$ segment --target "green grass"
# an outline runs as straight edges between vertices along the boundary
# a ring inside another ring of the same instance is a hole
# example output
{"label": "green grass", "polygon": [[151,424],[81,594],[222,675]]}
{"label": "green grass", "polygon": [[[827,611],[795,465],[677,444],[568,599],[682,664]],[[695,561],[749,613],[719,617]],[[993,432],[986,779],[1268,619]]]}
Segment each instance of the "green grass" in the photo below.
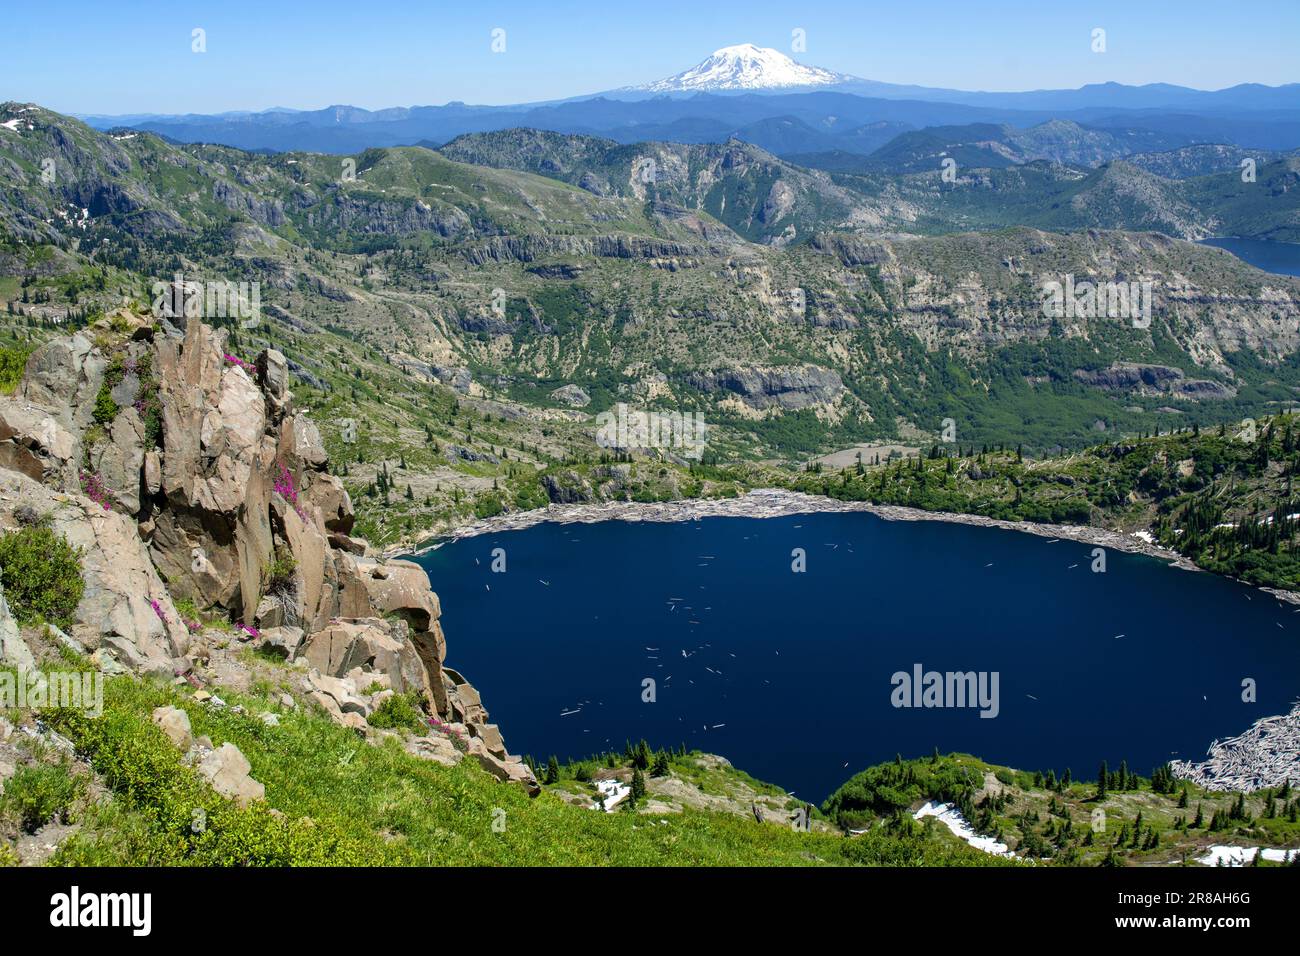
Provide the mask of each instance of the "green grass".
{"label": "green grass", "polygon": [[3,796],[0,796],[0,815],[11,814],[17,817],[23,830],[33,832],[50,821],[66,817],[84,782],[73,777],[66,764],[37,763],[19,768],[5,784]]}
{"label": "green grass", "polygon": [[[279,727],[268,727],[255,716],[268,702],[225,693],[229,703],[243,703],[250,713],[201,707],[173,688],[118,678],[107,683],[105,715],[97,721],[64,711],[47,715],[59,730],[69,735],[111,787],[114,799],[87,812],[88,825],[61,850],[55,862],[86,865],[115,863],[181,865],[353,863],[367,865],[801,865],[871,863],[897,857],[959,863],[988,863],[988,858],[930,829],[919,829],[902,843],[881,835],[863,843],[828,834],[802,833],[733,815],[690,811],[657,818],[627,813],[603,814],[568,805],[549,792],[531,800],[520,787],[498,783],[468,758],[452,768],[407,755],[394,738],[374,747],[316,713],[281,712]],[[241,811],[212,793],[147,717],[153,708],[169,702],[187,709],[196,734],[237,745],[252,764],[252,776],[266,785],[267,803]],[[200,833],[193,825],[199,807],[206,818]],[[499,833],[492,827],[503,811],[505,826]]]}

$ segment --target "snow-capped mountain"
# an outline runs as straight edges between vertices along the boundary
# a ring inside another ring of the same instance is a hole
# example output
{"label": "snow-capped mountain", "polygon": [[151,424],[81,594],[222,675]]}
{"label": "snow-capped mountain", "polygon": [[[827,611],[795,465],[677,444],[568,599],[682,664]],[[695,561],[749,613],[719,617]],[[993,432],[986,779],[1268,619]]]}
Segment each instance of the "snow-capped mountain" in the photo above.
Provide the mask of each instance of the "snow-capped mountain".
{"label": "snow-capped mountain", "polygon": [[827,86],[854,81],[855,77],[801,64],[775,49],[760,47],[747,43],[721,48],[692,69],[661,80],[630,88],[640,91],[655,93],[694,92],[729,90],[751,90]]}

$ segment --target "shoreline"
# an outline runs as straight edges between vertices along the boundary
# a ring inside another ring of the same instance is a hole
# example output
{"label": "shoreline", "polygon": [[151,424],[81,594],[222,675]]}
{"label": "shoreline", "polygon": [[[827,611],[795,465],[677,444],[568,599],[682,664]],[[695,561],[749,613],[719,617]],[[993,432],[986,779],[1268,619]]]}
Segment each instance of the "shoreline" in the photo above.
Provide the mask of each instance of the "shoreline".
{"label": "shoreline", "polygon": [[[776,518],[801,514],[863,512],[891,521],[937,521],[1020,532],[1047,538],[1075,541],[1157,558],[1183,570],[1203,571],[1187,558],[1131,533],[1087,526],[1045,524],[1025,521],[1011,521],[961,513],[928,511],[905,506],[841,500],[777,488],[759,488],[734,498],[689,499],[653,503],[621,502],[550,504],[545,508],[500,515],[466,524],[429,540],[414,548],[398,547],[385,550],[384,557],[415,557],[463,539],[501,532],[523,530],[545,523],[567,524],[612,521],[669,523],[712,517]],[[1279,599],[1300,603],[1300,592],[1275,591]]]}
{"label": "shoreline", "polygon": [[[1091,526],[1063,525],[997,519],[964,513],[931,511],[906,506],[842,500],[779,488],[756,488],[734,498],[687,499],[648,503],[617,501],[551,504],[544,508],[504,514],[472,522],[429,538],[417,546],[391,546],[380,553],[383,558],[413,558],[466,538],[502,532],[524,530],[546,522],[565,524],[613,521],[669,523],[712,517],[770,518],[804,514],[862,512],[890,521],[935,521],[993,528],[1094,545],[1155,558],[1177,569],[1210,574],[1183,555],[1148,540],[1145,532],[1125,532]],[[1300,607],[1300,592],[1253,584],[1222,574],[1224,578],[1265,593],[1279,601]]]}

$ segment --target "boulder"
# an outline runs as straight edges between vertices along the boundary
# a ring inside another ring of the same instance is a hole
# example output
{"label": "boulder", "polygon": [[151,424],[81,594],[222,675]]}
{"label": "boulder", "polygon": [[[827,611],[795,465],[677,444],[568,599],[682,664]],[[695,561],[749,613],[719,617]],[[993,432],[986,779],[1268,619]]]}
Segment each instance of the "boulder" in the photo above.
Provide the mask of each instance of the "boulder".
{"label": "boulder", "polygon": [[28,360],[18,394],[30,402],[52,410],[63,426],[76,434],[82,434],[92,422],[95,402],[108,362],[106,358],[95,350],[92,341],[84,334],[79,332],[66,338],[56,338],[36,349]]}
{"label": "boulder", "polygon": [[259,630],[261,641],[260,647],[265,650],[272,650],[283,655],[289,661],[296,660],[303,645],[304,639],[304,632],[300,627],[292,626],[283,626]]}
{"label": "boulder", "polygon": [[306,415],[298,414],[285,419],[281,431],[278,451],[280,459],[298,461],[310,469],[323,469],[329,459],[316,426]]}
{"label": "boulder", "polygon": [[[447,694],[450,705],[450,714],[454,719],[469,724],[485,723],[487,719],[487,712],[476,689],[469,682],[449,680],[450,687]],[[452,672],[456,678],[461,676]]]}
{"label": "boulder", "polygon": [[144,460],[144,485],[146,492],[150,495],[158,494],[162,486],[162,471],[161,458],[157,451],[152,450],[145,453]]}
{"label": "boulder", "polygon": [[472,735],[480,739],[489,752],[502,759],[506,759],[507,753],[504,741],[497,725],[493,724],[486,724],[468,723],[468,727]]}
{"label": "boulder", "polygon": [[[308,510],[315,508],[319,510],[326,531],[346,536],[351,531],[356,520],[351,499],[341,481],[337,477],[324,473],[311,473],[310,481],[304,496]],[[357,553],[364,553],[364,545],[362,551]]]}
{"label": "boulder", "polygon": [[348,552],[354,555],[362,556],[366,555],[368,548],[368,543],[363,539],[352,537],[347,534],[332,532],[327,536],[331,548]]}
{"label": "boulder", "polygon": [[304,646],[302,654],[313,668],[326,675],[342,678],[356,669],[384,674],[389,686],[399,694],[413,690],[428,695],[422,662],[413,645],[407,638],[405,626],[398,623],[399,630],[391,623],[378,618],[356,621],[339,621],[311,635]]}
{"label": "boulder", "polygon": [[247,807],[251,802],[265,800],[265,786],[250,777],[251,766],[240,750],[232,744],[226,743],[219,748],[204,756],[198,765],[198,771],[210,784],[217,793],[232,800],[241,807]]}
{"label": "boulder", "polygon": [[285,607],[279,596],[273,595],[263,596],[257,607],[253,620],[256,627],[261,631],[280,628],[286,623]]}
{"label": "boulder", "polygon": [[428,691],[437,712],[446,716],[449,704],[442,676],[442,663],[445,658],[445,638],[438,622],[440,608],[436,594],[431,590],[427,574],[418,564],[403,560],[378,561],[365,558],[354,559],[346,555],[344,559],[354,561],[355,570],[347,572],[353,577],[340,581],[340,608],[351,606],[358,601],[352,581],[358,581],[365,591],[374,614],[385,615],[396,614],[411,626],[411,641],[424,666]]}
{"label": "boulder", "polygon": [[331,699],[338,710],[358,714],[364,718],[370,712],[367,703],[358,696],[356,686],[347,678],[337,678],[323,674],[314,666],[309,673],[308,680],[310,688],[317,693]]}
{"label": "boulder", "polygon": [[155,725],[159,726],[172,743],[183,751],[188,751],[193,742],[191,723],[187,713],[183,710],[172,706],[161,706],[152,711],[152,720]]}
{"label": "boulder", "polygon": [[529,767],[515,757],[499,757],[489,751],[483,741],[476,737],[470,737],[468,751],[471,756],[475,757],[482,768],[502,782],[517,783],[524,787],[531,796],[536,796],[541,789]]}
{"label": "boulder", "polygon": [[460,762],[464,756],[447,737],[437,734],[425,736],[411,736],[404,741],[407,751],[420,758],[434,761],[447,766],[453,766]]}
{"label": "boulder", "polygon": [[255,358],[259,382],[267,396],[273,403],[280,404],[285,400],[288,389],[288,367],[286,357],[276,349],[265,349]]}
{"label": "boulder", "polygon": [[359,577],[367,592],[371,604],[380,615],[395,613],[407,620],[416,632],[428,631],[440,616],[440,608],[436,594],[432,590],[427,574],[417,563],[404,560],[379,561],[363,558],[356,561]]}
{"label": "boulder", "polygon": [[293,601],[294,605],[289,612],[291,622],[301,622],[308,631],[314,630],[334,616],[336,597],[336,588],[333,577],[334,568],[325,536],[308,515],[307,519],[277,495],[272,504],[274,518],[282,539],[286,542],[295,562],[293,593],[281,596],[286,602]]}
{"label": "boulder", "polygon": [[0,398],[0,467],[21,472],[31,478],[67,491],[77,489],[77,464],[81,458],[80,443],[75,434],[61,424],[52,411],[23,400]]}
{"label": "boulder", "polygon": [[550,394],[555,400],[575,408],[583,408],[590,404],[591,398],[583,389],[575,384],[570,383],[553,390]]}
{"label": "boulder", "polygon": [[331,558],[335,571],[337,590],[338,616],[342,618],[362,618],[374,616],[375,611],[371,604],[369,592],[365,585],[363,573],[352,554],[336,550],[331,552]]}

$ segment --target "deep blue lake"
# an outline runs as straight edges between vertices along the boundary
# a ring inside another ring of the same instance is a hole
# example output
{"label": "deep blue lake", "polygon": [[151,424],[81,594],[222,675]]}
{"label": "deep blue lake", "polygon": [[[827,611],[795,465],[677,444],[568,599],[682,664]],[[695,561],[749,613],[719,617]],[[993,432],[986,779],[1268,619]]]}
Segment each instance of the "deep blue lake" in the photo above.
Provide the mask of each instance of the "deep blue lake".
{"label": "deep blue lake", "polygon": [[[894,757],[960,750],[1018,768],[1064,771],[1092,780],[1102,758],[1145,774],[1170,758],[1201,759],[1212,739],[1238,734],[1260,717],[1284,713],[1300,694],[1300,613],[1262,592],[1204,573],[1181,571],[1151,558],[1107,550],[1105,573],[1093,573],[1091,545],[944,522],[889,522],[861,512],[769,518],[712,518],[680,523],[549,524],[454,542],[420,557],[443,604],[449,664],[473,681],[513,752],[565,759],[615,749],[643,737],[654,747],[685,745],[724,755],[739,767],[817,804],[858,769]],[[924,670],[998,672],[1000,713],[989,720],[973,708],[895,708],[893,673]],[[1242,702],[1242,678],[1258,681],[1258,702]],[[791,571],[793,548],[806,551],[806,572]],[[494,548],[505,549],[506,572],[491,571]],[[643,679],[655,680],[656,701],[643,703]]]}
{"label": "deep blue lake", "polygon": [[1267,240],[1238,238],[1210,238],[1200,241],[1204,244],[1224,249],[1256,268],[1273,273],[1295,276],[1300,276],[1300,243],[1283,242]]}

